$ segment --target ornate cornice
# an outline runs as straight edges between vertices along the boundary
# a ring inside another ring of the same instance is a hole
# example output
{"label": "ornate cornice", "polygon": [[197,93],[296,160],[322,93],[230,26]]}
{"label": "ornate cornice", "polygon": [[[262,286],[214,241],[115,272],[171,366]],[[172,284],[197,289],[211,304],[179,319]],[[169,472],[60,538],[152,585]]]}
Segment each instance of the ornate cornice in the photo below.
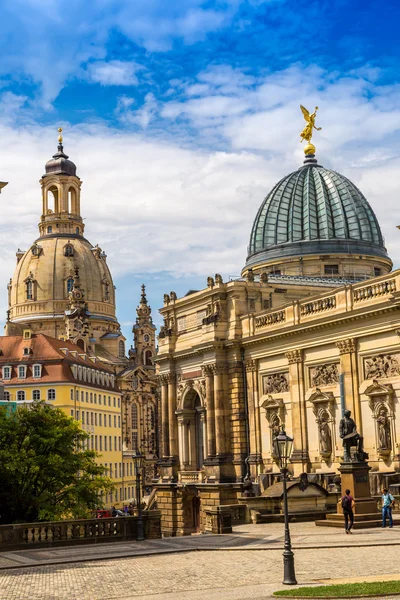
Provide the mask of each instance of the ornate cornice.
{"label": "ornate cornice", "polygon": [[303,351],[300,349],[294,349],[296,350],[289,351],[285,353],[285,356],[288,360],[289,364],[300,363],[302,362],[303,358]]}
{"label": "ornate cornice", "polygon": [[347,338],[349,339],[341,340],[336,342],[336,346],[338,347],[339,351],[340,354],[344,354],[354,352],[356,352],[356,348],[357,340],[356,338]]}

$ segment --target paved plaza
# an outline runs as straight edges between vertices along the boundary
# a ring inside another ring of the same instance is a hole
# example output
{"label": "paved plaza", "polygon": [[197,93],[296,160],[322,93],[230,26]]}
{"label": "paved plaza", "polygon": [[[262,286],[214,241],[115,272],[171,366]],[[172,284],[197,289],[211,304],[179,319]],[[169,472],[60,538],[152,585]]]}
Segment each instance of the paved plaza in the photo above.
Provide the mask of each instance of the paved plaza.
{"label": "paved plaza", "polygon": [[[0,554],[0,600],[124,600],[140,598],[146,600],[204,600],[265,599],[278,589],[282,589],[282,558],[283,524],[278,524],[238,526],[232,535],[201,535],[183,538],[146,541],[140,544],[135,542],[68,548],[25,550]],[[400,528],[357,531],[351,536],[346,536],[342,530],[316,528],[313,524],[298,523],[291,526],[297,577],[300,584],[326,583],[346,579],[360,580],[382,578],[399,578]]]}

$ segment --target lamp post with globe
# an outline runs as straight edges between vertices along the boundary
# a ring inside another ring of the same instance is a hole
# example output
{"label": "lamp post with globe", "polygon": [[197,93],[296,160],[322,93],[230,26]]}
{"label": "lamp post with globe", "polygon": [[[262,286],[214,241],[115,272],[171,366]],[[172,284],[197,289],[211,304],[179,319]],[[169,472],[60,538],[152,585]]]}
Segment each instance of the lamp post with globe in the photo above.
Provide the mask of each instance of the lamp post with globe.
{"label": "lamp post with globe", "polygon": [[288,463],[292,452],[293,443],[293,439],[286,435],[286,433],[283,428],[274,439],[275,451],[279,461],[279,465],[282,476],[283,490],[284,512],[285,535],[283,556],[284,560],[284,575],[283,584],[292,585],[296,585],[297,583],[294,564],[294,555],[291,546],[289,523],[287,492]]}
{"label": "lamp post with globe", "polygon": [[137,541],[144,541],[144,531],[142,515],[141,500],[141,481],[142,471],[144,463],[144,457],[138,449],[136,453],[132,457],[134,466],[136,481],[136,497],[138,514],[137,527]]}

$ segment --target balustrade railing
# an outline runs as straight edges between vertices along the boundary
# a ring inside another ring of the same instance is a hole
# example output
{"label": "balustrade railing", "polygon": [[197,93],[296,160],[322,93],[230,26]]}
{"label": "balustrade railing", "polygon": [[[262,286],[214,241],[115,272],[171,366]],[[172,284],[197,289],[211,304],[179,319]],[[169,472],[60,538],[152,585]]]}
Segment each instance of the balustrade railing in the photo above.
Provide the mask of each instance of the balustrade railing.
{"label": "balustrade railing", "polygon": [[266,314],[261,316],[255,317],[255,329],[271,326],[286,321],[286,315],[285,310],[281,310],[275,312]]}
{"label": "balustrade railing", "polygon": [[300,311],[301,316],[306,316],[324,312],[336,308],[336,296],[331,296],[323,298],[301,304]]}
{"label": "balustrade railing", "polygon": [[[116,518],[92,519],[20,524],[0,525],[0,551],[4,551],[41,545],[46,547],[53,546],[81,544],[131,540],[135,540],[137,535],[137,515]],[[160,512],[156,510],[143,511],[144,534],[146,539],[155,539],[161,537]]]}
{"label": "balustrade railing", "polygon": [[375,283],[353,290],[353,297],[354,303],[356,303],[368,300],[395,292],[396,290],[396,283],[395,279],[388,279],[388,280]]}

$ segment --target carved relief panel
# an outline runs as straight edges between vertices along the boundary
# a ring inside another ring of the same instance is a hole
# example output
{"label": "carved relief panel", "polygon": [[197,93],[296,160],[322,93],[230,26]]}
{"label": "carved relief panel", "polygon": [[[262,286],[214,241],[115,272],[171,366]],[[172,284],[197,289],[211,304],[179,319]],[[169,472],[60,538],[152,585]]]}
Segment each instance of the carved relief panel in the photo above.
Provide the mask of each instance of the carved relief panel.
{"label": "carved relief panel", "polygon": [[289,378],[287,372],[283,372],[279,373],[275,373],[262,376],[262,382],[263,394],[267,394],[282,393],[289,392]]}
{"label": "carved relief panel", "polygon": [[400,375],[400,354],[382,354],[371,357],[364,358],[364,371],[365,379],[377,379],[393,377]]}
{"label": "carved relief panel", "polygon": [[337,363],[326,364],[318,365],[309,369],[310,379],[310,383],[311,387],[320,387],[330,385],[336,385],[339,381],[339,369]]}

